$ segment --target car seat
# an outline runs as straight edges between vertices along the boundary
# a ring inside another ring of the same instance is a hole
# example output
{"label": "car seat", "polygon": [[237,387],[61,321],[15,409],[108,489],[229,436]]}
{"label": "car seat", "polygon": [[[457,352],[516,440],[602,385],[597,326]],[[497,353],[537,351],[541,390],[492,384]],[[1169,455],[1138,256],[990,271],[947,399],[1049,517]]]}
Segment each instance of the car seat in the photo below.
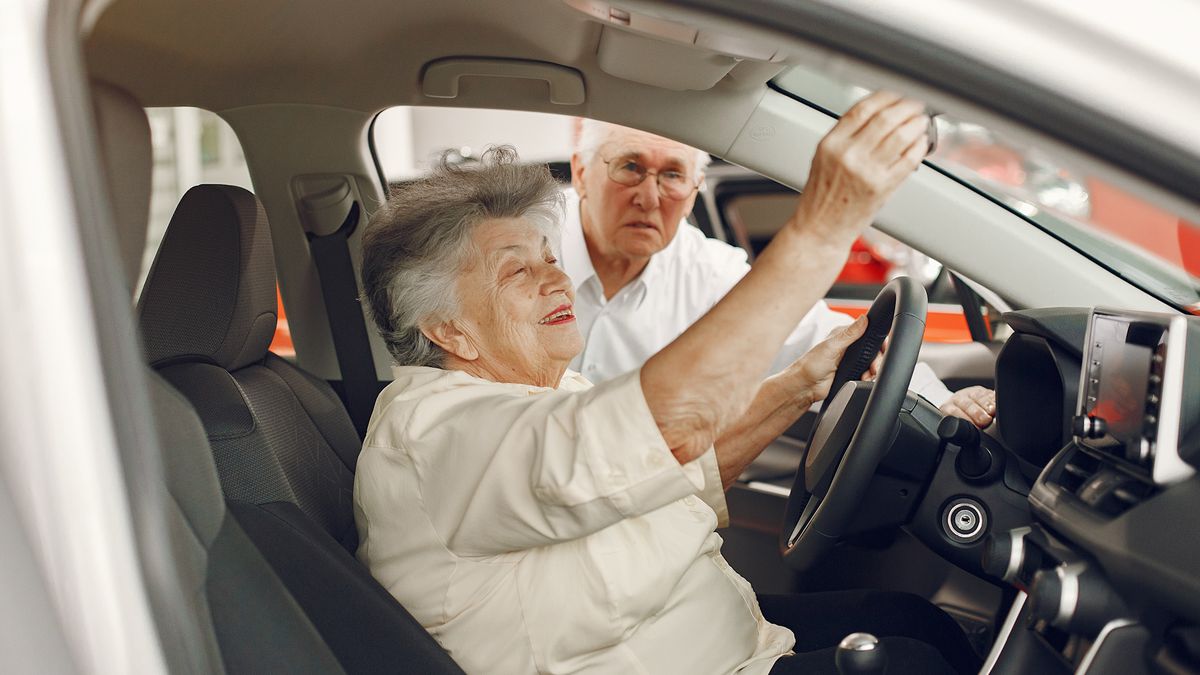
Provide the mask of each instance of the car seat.
{"label": "car seat", "polygon": [[[215,432],[205,428],[190,402],[162,377],[148,369],[144,372],[162,459],[161,484],[128,486],[130,491],[165,490],[167,513],[134,514],[147,587],[164,655],[171,672],[214,673],[298,672],[302,673],[373,672],[462,673],[425,630],[347,553],[348,534],[337,542],[325,525],[337,518],[318,524],[294,502],[225,501],[207,437]],[[135,280],[145,235],[151,168],[149,130],[143,109],[130,94],[99,81],[92,86],[99,142],[128,280]],[[316,419],[331,414],[319,398],[301,392]],[[250,467],[240,474],[249,484],[276,485],[278,473],[256,480]],[[276,376],[293,380],[302,392],[312,382],[300,372]],[[333,491],[307,492],[302,480],[292,494],[327,495]],[[134,511],[149,500],[130,500]],[[203,398],[204,389],[192,393]]]}

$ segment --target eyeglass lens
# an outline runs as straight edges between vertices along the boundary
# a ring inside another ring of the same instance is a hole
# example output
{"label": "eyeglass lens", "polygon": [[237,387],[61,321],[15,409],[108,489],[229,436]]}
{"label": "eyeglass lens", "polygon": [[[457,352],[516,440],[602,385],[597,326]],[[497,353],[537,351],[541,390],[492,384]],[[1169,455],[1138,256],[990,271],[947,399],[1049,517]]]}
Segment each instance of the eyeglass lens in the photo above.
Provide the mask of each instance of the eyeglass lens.
{"label": "eyeglass lens", "polygon": [[681,199],[689,196],[696,187],[691,177],[684,171],[677,169],[662,169],[656,172],[650,171],[640,162],[636,158],[628,157],[622,157],[611,160],[608,164],[610,178],[616,182],[630,187],[638,185],[650,175],[656,175],[660,191],[664,196],[675,199]]}

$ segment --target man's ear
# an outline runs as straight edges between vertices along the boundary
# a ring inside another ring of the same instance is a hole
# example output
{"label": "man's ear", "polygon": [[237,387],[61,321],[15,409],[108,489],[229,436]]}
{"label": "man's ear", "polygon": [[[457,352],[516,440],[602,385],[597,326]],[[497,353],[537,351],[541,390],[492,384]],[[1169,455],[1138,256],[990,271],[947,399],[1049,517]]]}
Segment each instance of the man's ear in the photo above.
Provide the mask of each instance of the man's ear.
{"label": "man's ear", "polygon": [[581,199],[585,196],[584,179],[584,174],[586,166],[585,158],[578,152],[572,154],[570,163],[571,169],[571,179],[572,187]]}
{"label": "man's ear", "polygon": [[420,327],[421,332],[431,341],[448,353],[464,361],[473,361],[479,358],[479,352],[473,340],[452,320],[434,322]]}
{"label": "man's ear", "polygon": [[697,184],[699,189],[693,191],[686,202],[684,210],[685,214],[691,214],[693,211],[694,204],[699,194],[699,190],[704,187],[705,174],[701,173]]}

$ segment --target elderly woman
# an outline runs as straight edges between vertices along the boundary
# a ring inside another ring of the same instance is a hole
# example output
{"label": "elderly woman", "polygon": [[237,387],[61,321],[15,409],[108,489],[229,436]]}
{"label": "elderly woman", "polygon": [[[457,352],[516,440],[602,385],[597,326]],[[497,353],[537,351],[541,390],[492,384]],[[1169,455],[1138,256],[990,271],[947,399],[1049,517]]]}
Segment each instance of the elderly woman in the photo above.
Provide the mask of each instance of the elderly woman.
{"label": "elderly woman", "polygon": [[[378,397],[358,465],[354,496],[362,562],[469,673],[760,673],[833,666],[828,649],[812,661],[792,656],[794,632],[766,620],[753,589],[724,561],[715,529],[726,522],[724,489],[778,432],[827,392],[840,353],[864,330],[862,321],[842,329],[779,375],[759,381],[789,331],[830,286],[855,237],[924,155],[926,119],[921,104],[878,93],[849,111],[822,143],[798,209],[748,275],[714,309],[639,369],[595,387],[565,367],[584,345],[572,315],[573,289],[554,257],[561,193],[544,167],[519,166],[511,149],[494,149],[478,168],[442,167],[392,198],[364,234],[363,282],[374,318],[396,362],[395,379]],[[921,669],[946,667],[937,651],[918,641],[909,661]],[[787,623],[800,634],[807,634],[803,616]],[[831,617],[816,615],[808,620],[826,626]]]}

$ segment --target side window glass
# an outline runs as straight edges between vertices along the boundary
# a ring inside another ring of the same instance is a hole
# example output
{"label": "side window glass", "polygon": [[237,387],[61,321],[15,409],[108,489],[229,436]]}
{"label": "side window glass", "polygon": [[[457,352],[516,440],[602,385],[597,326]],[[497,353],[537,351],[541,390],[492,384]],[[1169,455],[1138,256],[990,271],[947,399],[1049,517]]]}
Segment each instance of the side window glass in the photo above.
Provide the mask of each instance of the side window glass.
{"label": "side window glass", "polygon": [[[232,128],[218,115],[202,109],[186,107],[147,108],[152,137],[153,169],[150,218],[140,277],[137,286],[139,294],[179,200],[188,189],[199,184],[227,184],[253,190],[242,149]],[[281,302],[279,308],[279,321],[271,350],[285,358],[295,356]]]}
{"label": "side window glass", "polygon": [[545,162],[559,179],[569,183],[570,176],[569,160],[573,149],[577,120],[568,116],[532,112],[461,108],[395,107],[379,113],[372,127],[372,146],[386,182],[390,184],[414,179],[432,168],[445,152],[451,162],[469,163],[477,160],[489,146],[506,144],[516,147],[522,162]]}

